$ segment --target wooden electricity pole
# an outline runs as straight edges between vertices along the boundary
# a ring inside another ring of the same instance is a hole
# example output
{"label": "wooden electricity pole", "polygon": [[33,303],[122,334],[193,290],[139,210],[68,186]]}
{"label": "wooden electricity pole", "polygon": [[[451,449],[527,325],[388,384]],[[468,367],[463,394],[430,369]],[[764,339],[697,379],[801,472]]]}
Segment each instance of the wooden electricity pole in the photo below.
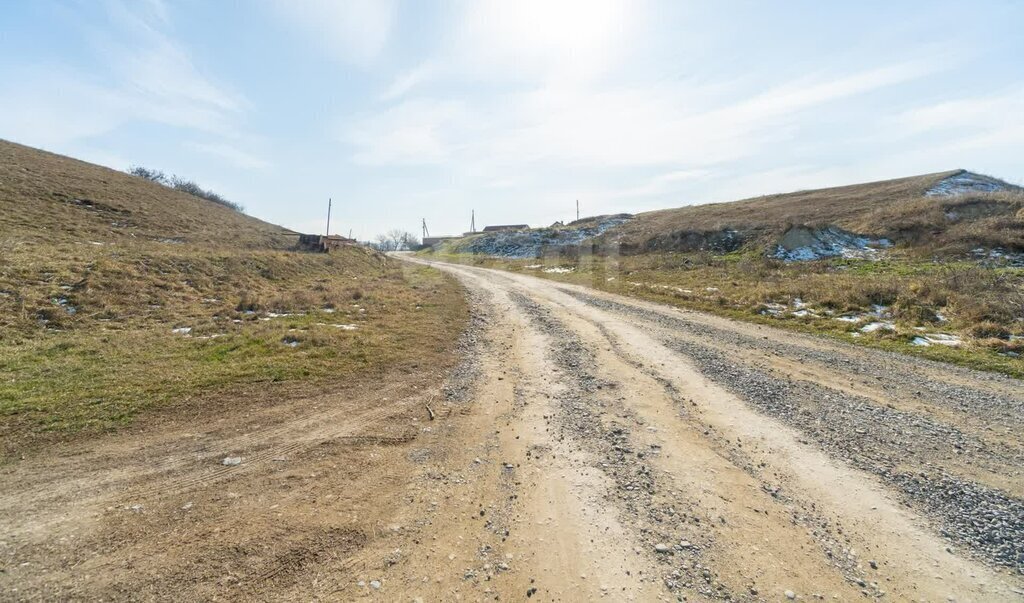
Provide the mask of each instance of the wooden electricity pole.
{"label": "wooden electricity pole", "polygon": [[422,219],[422,226],[423,236],[424,238],[429,237],[429,231],[428,231],[426,222],[424,217],[424,219]]}
{"label": "wooden electricity pole", "polygon": [[576,219],[577,221],[580,219],[579,202],[577,198],[576,203]]}
{"label": "wooden electricity pole", "polygon": [[330,223],[331,211],[332,201],[329,197],[329,201],[327,217],[327,227],[326,236],[329,236]]}

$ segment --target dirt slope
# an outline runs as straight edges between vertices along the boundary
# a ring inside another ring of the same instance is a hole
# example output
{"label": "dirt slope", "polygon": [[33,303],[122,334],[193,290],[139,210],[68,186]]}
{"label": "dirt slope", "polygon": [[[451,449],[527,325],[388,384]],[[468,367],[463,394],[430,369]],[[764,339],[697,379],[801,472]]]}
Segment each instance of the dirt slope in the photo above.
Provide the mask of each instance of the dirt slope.
{"label": "dirt slope", "polygon": [[[476,268],[451,266],[473,298],[474,326],[464,341],[464,364],[444,380],[387,378],[377,392],[355,388],[317,395],[272,409],[227,414],[214,423],[171,423],[0,470],[0,530],[5,534],[0,588],[6,598],[53,598],[445,601],[454,600],[849,600],[1022,601],[1021,553],[1024,444],[1019,381],[677,310],[528,277]],[[241,457],[237,467],[220,464],[225,456]]]}

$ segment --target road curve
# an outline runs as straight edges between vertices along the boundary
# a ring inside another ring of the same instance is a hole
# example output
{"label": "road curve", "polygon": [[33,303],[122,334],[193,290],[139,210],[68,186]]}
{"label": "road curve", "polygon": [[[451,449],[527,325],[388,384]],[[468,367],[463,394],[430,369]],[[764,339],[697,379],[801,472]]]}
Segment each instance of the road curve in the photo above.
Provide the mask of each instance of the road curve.
{"label": "road curve", "polygon": [[1024,563],[1024,393],[1013,379],[647,303],[528,276],[459,265],[433,264],[465,283],[473,318],[460,346],[462,362],[454,372],[423,366],[394,369],[378,383],[356,382],[281,400],[224,404],[214,413],[175,413],[102,438],[74,442],[0,466],[0,600],[513,601],[854,601],[1023,601]]}
{"label": "road curve", "polygon": [[417,577],[436,574],[437,555],[470,540],[479,546],[476,554],[457,553],[461,593],[516,599],[527,593],[545,600],[786,600],[847,600],[1006,601],[1023,599],[1024,543],[1024,428],[1024,396],[1017,380],[643,302],[519,274],[430,262],[463,281],[487,321],[477,349],[479,373],[470,397],[477,427],[466,426],[470,473],[454,500],[474,505],[500,539],[486,543],[459,516],[475,514],[472,508],[433,516],[434,543],[417,571],[413,562],[390,586],[411,596],[451,594],[452,583],[438,576],[427,591]]}

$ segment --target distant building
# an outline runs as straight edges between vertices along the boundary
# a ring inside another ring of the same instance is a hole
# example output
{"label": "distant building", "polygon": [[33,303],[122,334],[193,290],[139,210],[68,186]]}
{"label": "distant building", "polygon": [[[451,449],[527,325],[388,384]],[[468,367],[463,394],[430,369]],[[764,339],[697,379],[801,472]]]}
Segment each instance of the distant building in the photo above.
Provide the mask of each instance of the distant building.
{"label": "distant building", "polygon": [[311,234],[299,234],[299,238],[297,247],[301,250],[325,253],[349,245],[356,245],[358,241],[337,235],[330,235],[326,236]]}
{"label": "distant building", "polygon": [[434,237],[423,237],[422,242],[423,247],[431,247],[449,240],[455,239],[460,237],[450,236],[438,236]]}
{"label": "distant building", "polygon": [[525,224],[517,224],[515,225],[498,225],[488,226],[483,229],[483,232],[515,231],[521,230],[525,230],[529,228],[529,226]]}

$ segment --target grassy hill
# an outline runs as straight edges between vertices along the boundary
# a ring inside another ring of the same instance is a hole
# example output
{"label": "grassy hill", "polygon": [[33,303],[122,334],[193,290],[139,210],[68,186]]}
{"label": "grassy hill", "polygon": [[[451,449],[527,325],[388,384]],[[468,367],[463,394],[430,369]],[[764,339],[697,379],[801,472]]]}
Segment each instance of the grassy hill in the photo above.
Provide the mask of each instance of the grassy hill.
{"label": "grassy hill", "polygon": [[873,248],[895,248],[920,255],[962,255],[976,249],[1014,254],[1024,252],[1024,190],[997,179],[960,169],[933,174],[823,189],[761,196],[737,201],[687,206],[632,215],[596,216],[565,225],[506,232],[481,233],[444,242],[439,251],[458,254],[465,253],[508,258],[571,257],[584,253],[632,255],[665,252],[706,252],[722,254],[743,251],[763,253],[785,259],[817,259],[822,255],[865,255]]}
{"label": "grassy hill", "polygon": [[185,408],[196,414],[268,403],[342,381],[350,384],[418,366],[446,367],[467,312],[459,286],[436,272],[393,262],[366,248],[353,246],[326,255],[292,251],[296,239],[289,231],[197,197],[120,172],[0,140],[0,443],[6,456],[42,443],[109,430],[128,424],[142,412]]}
{"label": "grassy hill", "polygon": [[24,242],[115,244],[142,241],[169,243],[211,244],[263,248],[289,246],[288,230],[162,185],[93,164],[0,140],[0,232],[6,238],[15,237]]}
{"label": "grassy hill", "polygon": [[744,247],[769,247],[795,225],[819,229],[832,226],[848,232],[888,239],[898,246],[926,246],[928,250],[963,251],[976,247],[1002,247],[1024,250],[1024,195],[1019,188],[993,178],[959,170],[899,179],[757,197],[733,202],[698,205],[643,213],[606,235],[621,242],[623,252],[718,250],[729,252]]}

